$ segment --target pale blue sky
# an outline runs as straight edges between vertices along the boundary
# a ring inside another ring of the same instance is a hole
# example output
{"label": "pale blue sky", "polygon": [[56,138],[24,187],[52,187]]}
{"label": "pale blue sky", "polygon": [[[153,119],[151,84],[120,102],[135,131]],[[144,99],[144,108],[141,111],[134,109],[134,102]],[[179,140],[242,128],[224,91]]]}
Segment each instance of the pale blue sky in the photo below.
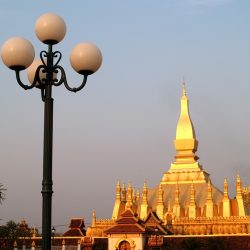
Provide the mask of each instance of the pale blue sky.
{"label": "pale blue sky", "polygon": [[[187,84],[187,92],[190,99],[190,110],[199,143],[198,155],[205,170],[211,174],[212,182],[222,190],[223,178],[228,177],[232,197],[234,193],[236,171],[240,172],[245,185],[250,183],[249,163],[250,133],[250,76],[250,65],[249,61],[250,49],[250,2],[246,0],[108,0],[69,1],[63,0],[38,0],[34,1],[2,0],[0,12],[0,44],[12,36],[24,36],[33,43],[37,52],[47,48],[36,39],[34,32],[34,23],[42,13],[53,12],[63,17],[67,25],[67,33],[65,39],[56,47],[64,53],[62,63],[66,70],[70,80],[75,83],[80,79],[70,66],[68,58],[71,48],[79,42],[88,41],[95,43],[103,53],[103,65],[97,73],[89,78],[88,84],[80,93],[74,94],[61,87],[54,90],[55,105],[54,114],[54,166],[53,225],[67,224],[72,216],[84,216],[89,223],[92,208],[96,209],[97,217],[111,217],[115,193],[115,184],[118,179],[126,183],[130,182],[140,189],[145,178],[149,187],[156,186],[174,158],[173,140],[179,113],[179,102],[182,78],[185,77]],[[0,104],[1,127],[0,134],[0,156],[1,182],[8,188],[7,199],[0,208],[0,217],[3,223],[11,219],[20,220],[25,217],[31,225],[41,225],[41,198],[43,119],[43,107],[38,90],[24,91],[17,85],[14,74],[0,62],[1,83]]]}

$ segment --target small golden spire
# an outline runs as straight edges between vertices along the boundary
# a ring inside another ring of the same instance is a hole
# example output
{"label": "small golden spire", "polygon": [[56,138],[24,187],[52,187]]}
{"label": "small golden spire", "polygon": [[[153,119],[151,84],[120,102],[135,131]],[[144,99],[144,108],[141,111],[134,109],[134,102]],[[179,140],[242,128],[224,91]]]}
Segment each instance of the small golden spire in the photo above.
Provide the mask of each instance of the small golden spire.
{"label": "small golden spire", "polygon": [[92,226],[93,228],[96,224],[96,213],[94,209],[92,211]]}
{"label": "small golden spire", "polygon": [[130,181],[128,184],[127,193],[127,197],[126,208],[131,208],[132,206],[132,187]]}
{"label": "small golden spire", "polygon": [[35,226],[34,224],[32,237],[35,238],[37,234],[36,228],[36,224]]}
{"label": "small golden spire", "polygon": [[224,180],[224,186],[223,184],[224,188],[224,198],[228,199],[228,182],[226,178]]}
{"label": "small golden spire", "polygon": [[142,203],[148,204],[147,203],[147,192],[148,192],[146,180],[144,180],[143,190],[142,195]]}
{"label": "small golden spire", "polygon": [[120,201],[121,199],[121,189],[120,182],[119,179],[116,185],[116,200]]}
{"label": "small golden spire", "polygon": [[132,187],[132,198],[134,204],[136,201],[136,194],[135,187]]}
{"label": "small golden spire", "polygon": [[136,201],[138,202],[140,198],[140,190],[137,190],[136,195]]}
{"label": "small golden spire", "polygon": [[192,181],[190,189],[190,205],[195,205],[195,192],[194,185],[193,181]]}
{"label": "small golden spire", "polygon": [[236,182],[236,196],[241,196],[242,195],[241,188],[241,181],[239,173],[237,173]]}
{"label": "small golden spire", "polygon": [[179,205],[179,195],[180,193],[179,188],[179,184],[177,181],[176,185],[175,194],[174,200],[175,198],[174,203],[174,205],[177,206]]}
{"label": "small golden spire", "polygon": [[159,185],[158,194],[158,199],[157,204],[159,205],[163,205],[163,191],[162,184]]}
{"label": "small golden spire", "polygon": [[122,202],[126,202],[126,193],[127,193],[125,184],[123,184],[121,192],[121,200]]}
{"label": "small golden spire", "polygon": [[208,178],[207,193],[207,201],[212,201],[212,191],[211,180],[212,179]]}

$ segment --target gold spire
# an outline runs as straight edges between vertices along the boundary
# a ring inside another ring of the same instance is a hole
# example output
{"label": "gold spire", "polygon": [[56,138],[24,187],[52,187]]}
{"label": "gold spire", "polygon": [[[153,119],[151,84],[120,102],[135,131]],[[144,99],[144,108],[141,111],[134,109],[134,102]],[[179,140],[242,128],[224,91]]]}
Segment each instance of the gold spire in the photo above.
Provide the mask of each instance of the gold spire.
{"label": "gold spire", "polygon": [[195,193],[194,184],[192,181],[190,189],[190,205],[195,205]]}
{"label": "gold spire", "polygon": [[189,102],[188,98],[186,94],[186,84],[187,83],[183,82],[182,87],[181,107],[181,112],[178,123],[176,133],[176,140],[191,139],[195,139],[195,133],[191,119],[189,113]]}
{"label": "gold spire", "polygon": [[134,204],[136,201],[136,194],[135,187],[132,187],[132,200]]}
{"label": "gold spire", "polygon": [[224,186],[223,184],[224,188],[223,193],[224,193],[223,200],[223,217],[229,217],[230,215],[230,202],[228,194],[228,182],[226,178],[224,180]]}
{"label": "gold spire", "polygon": [[32,237],[35,238],[37,234],[36,228],[36,224],[35,226],[34,224]]}
{"label": "gold spire", "polygon": [[208,181],[207,190],[207,202],[212,202],[212,190],[211,181],[209,177]]}
{"label": "gold spire", "polygon": [[159,187],[158,192],[158,196],[157,205],[163,205],[163,193],[162,184],[160,184]]}
{"label": "gold spire", "polygon": [[194,184],[192,181],[190,188],[190,201],[189,205],[188,214],[189,218],[195,218],[196,216],[196,210],[195,197],[195,193]]}
{"label": "gold spire", "polygon": [[144,182],[142,196],[142,203],[147,204],[147,194],[148,192],[146,180]]}
{"label": "gold spire", "polygon": [[224,199],[228,199],[228,183],[226,177],[224,180]]}
{"label": "gold spire", "polygon": [[179,184],[180,183],[176,182],[176,185],[174,197],[174,202],[173,211],[176,217],[179,217],[180,215],[180,204],[179,197],[180,193],[179,188]]}
{"label": "gold spire", "polygon": [[120,182],[118,179],[116,187],[116,200],[120,201],[121,199],[121,189]]}
{"label": "gold spire", "polygon": [[176,133],[176,137],[174,141],[174,145],[176,150],[175,161],[172,163],[168,172],[164,173],[161,183],[164,184],[173,184],[177,181],[180,183],[191,183],[192,181],[195,183],[207,183],[208,179],[208,174],[204,171],[198,161],[199,157],[195,154],[197,150],[198,144],[198,140],[197,142],[195,132],[189,113],[188,98],[186,92],[186,84],[187,83],[183,82],[182,87],[181,106],[181,110],[179,119],[177,124]]}
{"label": "gold spire", "polygon": [[236,179],[236,196],[242,196],[241,187],[241,181],[239,173],[238,172]]}
{"label": "gold spire", "polygon": [[148,212],[148,205],[147,196],[148,190],[147,185],[145,180],[144,182],[142,194],[142,198],[140,210],[140,217],[143,221],[147,216]]}
{"label": "gold spire", "polygon": [[179,195],[180,193],[179,188],[179,184],[180,183],[176,182],[175,194],[174,199],[174,203],[175,205],[179,205]]}
{"label": "gold spire", "polygon": [[96,224],[96,213],[94,209],[92,211],[92,226],[93,228]]}
{"label": "gold spire", "polygon": [[127,190],[127,197],[126,208],[131,208],[132,206],[132,187],[130,182],[129,182]]}
{"label": "gold spire", "polygon": [[159,218],[162,220],[164,219],[164,212],[163,214],[164,210],[163,197],[163,193],[164,193],[163,191],[162,184],[159,185],[158,193],[158,197],[157,201],[156,212]]}
{"label": "gold spire", "polygon": [[121,200],[122,202],[126,202],[126,191],[127,193],[126,188],[125,184],[123,184],[121,192]]}
{"label": "gold spire", "polygon": [[136,195],[136,201],[138,202],[140,198],[140,192],[141,191],[137,190]]}
{"label": "gold spire", "polygon": [[245,211],[244,204],[243,200],[242,193],[241,181],[239,173],[237,174],[236,183],[236,198],[238,205],[238,216],[245,216]]}
{"label": "gold spire", "polygon": [[206,207],[206,217],[210,218],[213,217],[214,214],[213,209],[213,203],[212,190],[212,186],[210,178],[208,180],[207,188],[207,192]]}

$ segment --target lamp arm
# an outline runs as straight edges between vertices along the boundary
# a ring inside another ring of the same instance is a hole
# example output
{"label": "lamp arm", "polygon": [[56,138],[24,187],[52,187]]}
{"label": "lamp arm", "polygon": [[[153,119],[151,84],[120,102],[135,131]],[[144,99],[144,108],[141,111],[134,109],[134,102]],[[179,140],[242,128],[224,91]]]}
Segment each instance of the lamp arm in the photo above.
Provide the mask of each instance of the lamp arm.
{"label": "lamp arm", "polygon": [[44,103],[45,100],[45,89],[43,88],[41,88],[41,98]]}
{"label": "lamp arm", "polygon": [[84,75],[82,82],[79,87],[73,87],[73,88],[69,86],[67,80],[65,72],[63,68],[59,65],[57,65],[54,69],[58,71],[60,71],[61,75],[61,77],[59,81],[57,82],[59,83],[53,83],[54,86],[58,86],[62,84],[63,82],[67,90],[71,91],[72,92],[77,92],[81,90],[86,84],[88,75]]}
{"label": "lamp arm", "polygon": [[41,66],[38,66],[37,70],[36,70],[34,78],[32,84],[28,85],[26,85],[21,81],[20,74],[20,70],[16,70],[15,72],[16,74],[16,78],[19,85],[26,90],[28,90],[34,88],[37,84],[38,82],[38,85],[41,89],[43,85],[42,79],[39,78],[39,74],[40,70],[45,70],[45,67],[43,65],[39,65]]}

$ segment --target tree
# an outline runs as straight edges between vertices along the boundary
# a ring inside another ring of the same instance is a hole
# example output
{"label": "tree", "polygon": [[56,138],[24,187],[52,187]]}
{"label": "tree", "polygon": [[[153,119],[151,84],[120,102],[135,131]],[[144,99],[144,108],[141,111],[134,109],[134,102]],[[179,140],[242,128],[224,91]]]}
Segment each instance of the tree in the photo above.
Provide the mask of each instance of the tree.
{"label": "tree", "polygon": [[5,198],[5,193],[6,189],[4,188],[3,184],[0,183],[0,205]]}
{"label": "tree", "polygon": [[14,242],[19,240],[23,238],[30,238],[32,235],[31,229],[26,225],[28,224],[24,224],[25,221],[20,222],[22,223],[16,223],[13,221],[8,221],[5,225],[1,226],[0,227],[0,249],[12,249]]}

